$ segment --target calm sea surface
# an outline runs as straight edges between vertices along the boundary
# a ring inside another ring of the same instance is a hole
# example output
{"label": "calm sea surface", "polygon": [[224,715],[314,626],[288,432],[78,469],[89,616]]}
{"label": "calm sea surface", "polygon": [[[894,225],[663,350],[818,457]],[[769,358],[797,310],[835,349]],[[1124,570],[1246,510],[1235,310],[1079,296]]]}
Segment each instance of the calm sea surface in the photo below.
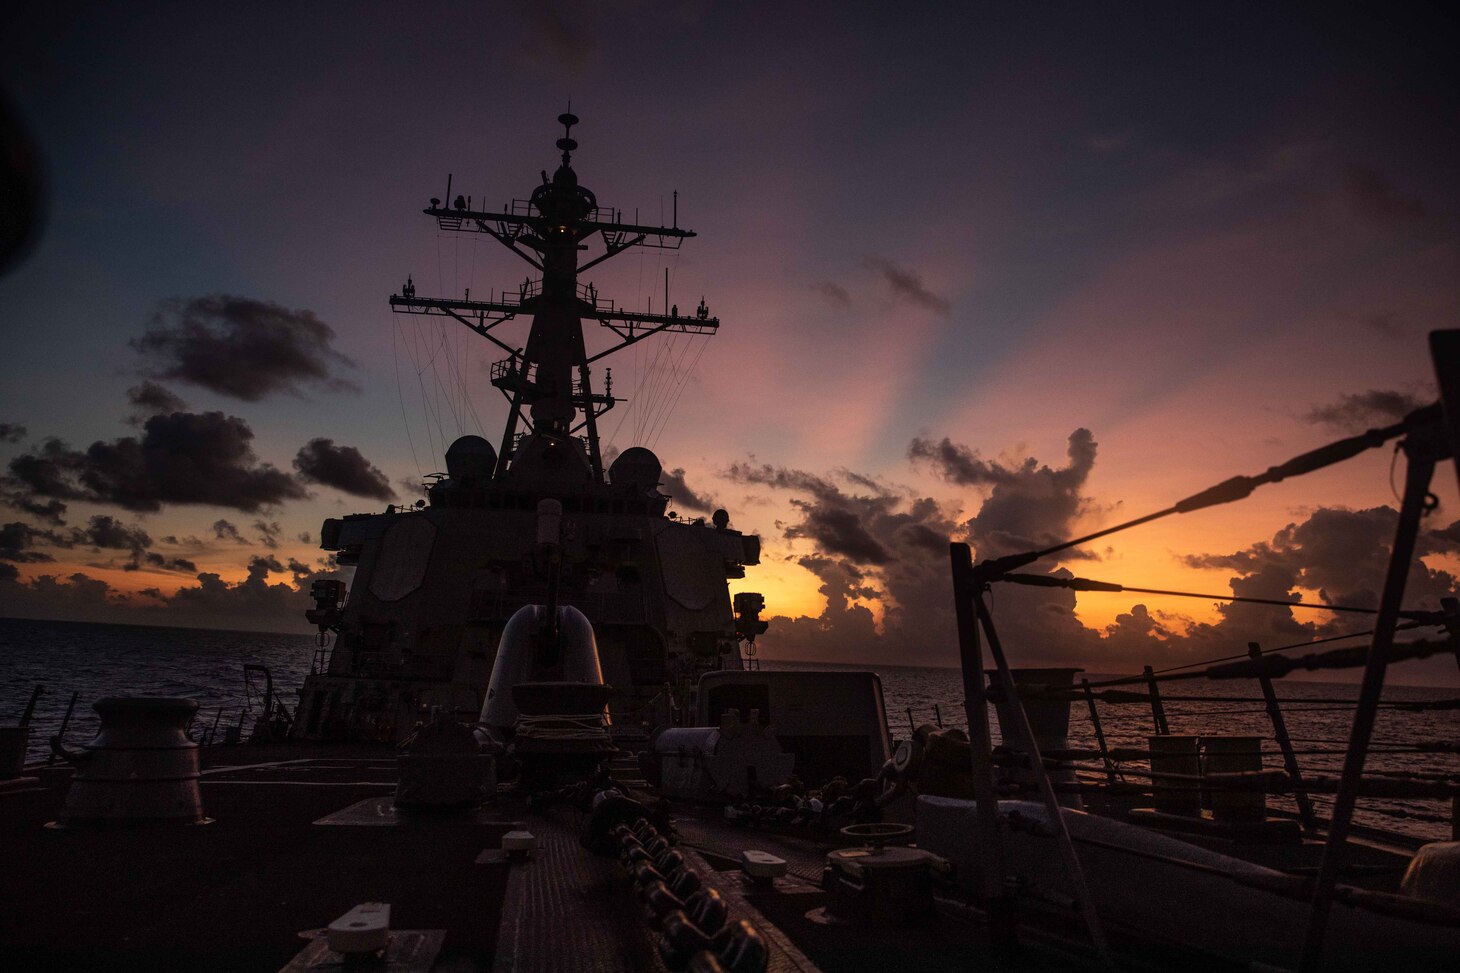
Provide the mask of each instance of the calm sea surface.
{"label": "calm sea surface", "polygon": [[[73,692],[80,696],[65,739],[73,745],[91,740],[98,724],[89,704],[104,696],[153,695],[194,697],[201,703],[200,721],[227,725],[256,714],[259,700],[247,698],[241,669],[246,662],[267,665],[283,698],[291,704],[316,650],[313,636],[0,619],[0,725],[16,724],[36,684],[47,688],[34,710],[31,759],[44,757],[47,739],[57,731]],[[1277,689],[1306,775],[1338,776],[1352,713],[1350,706],[1318,700],[1355,700],[1358,687],[1280,680]],[[1418,741],[1460,741],[1460,709],[1408,711],[1391,707],[1382,709],[1366,770],[1377,777],[1410,774],[1460,783],[1460,755],[1393,752]],[[946,725],[965,726],[960,675],[957,670],[879,666],[893,738],[908,736],[910,709],[915,723],[934,722],[939,714]],[[1266,765],[1281,768],[1269,721],[1261,703],[1167,700],[1165,707],[1172,732],[1263,735]],[[1432,838],[1449,838],[1450,802],[1427,800],[1383,801],[1361,801],[1360,822]],[[1100,704],[1100,716],[1109,746],[1145,747],[1152,714],[1146,704]],[[1166,696],[1261,698],[1256,682],[1194,680],[1165,685]],[[1421,703],[1455,698],[1457,690],[1396,686],[1385,690],[1386,703]],[[1086,706],[1072,706],[1070,745],[1093,748],[1096,742]],[[864,667],[767,662],[765,668],[859,669]],[[1320,814],[1326,814],[1327,801],[1314,797]],[[1282,798],[1269,798],[1274,806],[1285,806]],[[1092,683],[1105,676],[1089,674]]]}

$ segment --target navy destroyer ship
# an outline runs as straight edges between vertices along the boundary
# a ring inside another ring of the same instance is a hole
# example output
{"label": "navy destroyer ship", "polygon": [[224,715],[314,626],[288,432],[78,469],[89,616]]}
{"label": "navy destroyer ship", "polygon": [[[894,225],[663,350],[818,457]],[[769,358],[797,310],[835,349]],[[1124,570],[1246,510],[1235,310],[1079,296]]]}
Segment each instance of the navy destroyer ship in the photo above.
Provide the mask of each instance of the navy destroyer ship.
{"label": "navy destroyer ship", "polygon": [[[326,522],[322,544],[356,572],[352,588],[321,582],[309,617],[323,641],[293,711],[268,681],[258,722],[210,746],[192,699],[100,699],[101,733],[79,750],[54,737],[54,761],[0,770],[0,967],[19,970],[410,971],[417,973],[632,970],[715,973],[1007,970],[1450,970],[1460,946],[1460,845],[1355,824],[1355,801],[1373,794],[1455,802],[1457,774],[1365,774],[1387,667],[1460,649],[1460,605],[1405,607],[1404,587],[1436,467],[1460,451],[1460,330],[1431,336],[1442,400],[1391,426],[1327,445],[1253,476],[1237,476],[1148,516],[1035,551],[975,562],[967,545],[949,546],[967,729],[925,722],[894,742],[875,673],[763,671],[751,663],[763,598],[727,589],[759,553],[720,511],[708,523],[668,517],[661,463],[645,448],[604,456],[597,421],[620,401],[592,366],[613,351],[666,332],[711,334],[719,325],[703,303],[689,316],[629,312],[599,298],[578,274],[637,245],[676,246],[690,231],[625,223],[580,184],[571,164],[573,115],[562,115],[561,164],[530,196],[493,214],[449,193],[425,211],[442,230],[491,236],[541,273],[512,294],[480,301],[419,297],[411,280],[390,301],[399,312],[451,316],[504,351],[490,376],[510,404],[500,442],[459,438],[421,505]],[[1014,668],[985,596],[998,584],[1141,591],[1027,568],[1060,551],[1149,521],[1226,502],[1398,440],[1409,462],[1388,577],[1365,645],[1289,656],[1290,645],[1075,688],[1076,670]],[[1272,682],[1293,671],[1363,669],[1341,778],[1320,778],[1302,770]],[[1190,679],[1259,681],[1272,740],[1181,726],[1161,686]],[[1106,746],[1096,703],[1151,706],[1155,731],[1139,749]],[[1070,745],[1071,708],[1088,709],[1097,747]],[[596,320],[616,337],[604,352],[588,353],[582,324]],[[1413,740],[1405,753],[1460,754],[1460,740]],[[533,323],[520,350],[498,328],[531,313]],[[1267,794],[1297,796],[1296,811],[1266,805]],[[24,753],[25,727],[3,728]],[[1333,797],[1324,818],[1308,798]],[[1442,715],[1460,702],[1425,703]]]}
{"label": "navy destroyer ship", "polygon": [[[741,646],[759,634],[761,597],[747,592],[732,606],[726,583],[759,561],[759,538],[732,530],[725,510],[691,521],[665,515],[671,498],[659,492],[664,468],[651,450],[635,445],[609,459],[601,443],[600,422],[626,400],[613,393],[610,356],[645,340],[672,334],[713,335],[720,325],[704,303],[684,315],[667,303],[658,314],[621,308],[582,276],[605,261],[640,248],[677,248],[695,233],[676,224],[664,227],[626,222],[580,181],[572,165],[574,114],[561,115],[560,166],[530,193],[495,212],[474,208],[466,197],[432,199],[426,213],[443,233],[485,236],[509,250],[536,274],[511,291],[483,300],[426,297],[409,280],[389,301],[396,313],[449,317],[501,351],[489,378],[508,400],[506,421],[497,446],[478,436],[459,437],[445,452],[446,472],[433,478],[426,503],[325,521],[321,546],[356,571],[348,602],[341,582],[320,582],[311,619],[334,644],[302,686],[294,734],[301,738],[399,739],[425,714],[440,710],[469,721],[480,710],[505,624],[520,607],[555,599],[580,609],[592,624],[614,718],[626,730],[671,722],[704,672],[744,668]],[[562,506],[550,564],[538,540],[537,507],[547,498]],[[585,322],[611,334],[609,346],[590,353]],[[531,319],[523,344],[508,340],[512,323]]]}

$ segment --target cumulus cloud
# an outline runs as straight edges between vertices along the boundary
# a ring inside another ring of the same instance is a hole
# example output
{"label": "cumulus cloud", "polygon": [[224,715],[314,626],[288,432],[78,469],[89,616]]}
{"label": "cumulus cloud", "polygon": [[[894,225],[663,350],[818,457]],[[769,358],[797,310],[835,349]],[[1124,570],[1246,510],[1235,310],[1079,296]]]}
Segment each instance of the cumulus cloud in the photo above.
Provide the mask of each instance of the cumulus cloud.
{"label": "cumulus cloud", "polygon": [[[308,588],[316,578],[343,576],[331,566],[325,570],[315,570],[293,561],[286,567],[270,556],[249,561],[246,578],[237,582],[224,581],[218,573],[197,573],[196,584],[186,584],[170,595],[155,586],[134,594],[117,590],[104,581],[79,572],[64,576],[45,575],[21,581],[12,565],[0,563],[0,617],[43,618],[303,633],[311,631],[302,613],[312,605]],[[270,574],[290,574],[290,580],[270,583]]]}
{"label": "cumulus cloud", "polygon": [[189,559],[178,557],[168,557],[155,552],[149,552],[144,555],[144,561],[148,566],[165,571],[192,574],[197,572],[197,564]]}
{"label": "cumulus cloud", "polygon": [[[1109,671],[1131,671],[1144,663],[1185,664],[1240,652],[1250,641],[1271,648],[1342,634],[1365,627],[1351,616],[1299,608],[1226,602],[1215,605],[1217,621],[1197,623],[1178,612],[1153,612],[1139,602],[1099,632],[1081,625],[1074,613],[1074,594],[1064,591],[1035,605],[1045,590],[998,586],[993,600],[995,615],[1010,650],[1030,662],[1073,664]],[[1362,510],[1319,508],[1303,521],[1288,524],[1268,539],[1229,553],[1205,553],[1180,557],[1187,566],[1230,571],[1226,587],[1236,596],[1295,602],[1300,600],[1365,608],[1377,608],[1398,515],[1391,506]],[[1460,594],[1460,586],[1451,572],[1415,561],[1407,579],[1405,606],[1436,610],[1442,598]],[[1419,543],[1420,555],[1460,553],[1460,524],[1424,530]],[[1446,660],[1440,670],[1453,669],[1453,661]]]}
{"label": "cumulus cloud", "polygon": [[11,522],[0,527],[0,561],[28,563],[45,562],[55,560],[50,554],[34,549],[38,543],[53,543],[61,537],[57,532],[37,528],[22,522]]}
{"label": "cumulus cloud", "polygon": [[154,541],[141,526],[129,525],[106,515],[92,516],[85,528],[73,529],[71,540],[75,545],[89,545],[97,549],[127,550],[131,556],[122,566],[124,570],[133,571],[149,568],[166,571],[192,573],[197,571],[195,563],[185,558],[170,556],[151,550]]}
{"label": "cumulus cloud", "polygon": [[185,411],[188,407],[186,402],[167,388],[149,380],[127,389],[128,400],[134,410],[132,424],[139,424],[149,416]]}
{"label": "cumulus cloud", "polygon": [[[957,662],[947,548],[949,539],[970,541],[980,559],[1041,547],[1075,533],[1081,518],[1104,507],[1084,493],[1098,450],[1088,429],[1070,435],[1064,464],[985,459],[977,450],[948,440],[921,438],[909,444],[911,462],[928,465],[950,482],[986,491],[972,515],[960,520],[951,501],[920,497],[876,479],[845,470],[827,474],[743,462],[729,468],[730,478],[764,492],[783,493],[797,517],[779,526],[783,541],[811,545],[813,553],[781,555],[815,575],[827,606],[818,616],[775,617],[761,644],[780,658],[919,664]],[[1075,591],[1002,584],[994,587],[988,602],[1014,664],[1080,665],[1100,671],[1135,671],[1145,663],[1182,664],[1240,652],[1250,640],[1272,647],[1346,632],[1361,626],[1338,614],[1260,605],[1220,603],[1215,621],[1199,623],[1177,611],[1157,611],[1138,601],[1097,630],[1079,620]],[[1227,588],[1236,596],[1376,607],[1398,515],[1391,507],[1362,510],[1321,508],[1263,540],[1233,551],[1184,556],[1187,566],[1228,571]],[[1435,609],[1440,599],[1460,593],[1456,578],[1445,568],[1419,562],[1410,570],[1406,606]],[[1421,556],[1460,556],[1460,523],[1427,527],[1419,541]],[[1056,566],[1052,575],[1071,578],[1069,570]],[[1043,561],[1025,571],[1050,570]]]}
{"label": "cumulus cloud", "polygon": [[279,545],[279,535],[283,532],[278,522],[267,522],[263,520],[256,520],[253,524],[254,529],[259,531],[259,542],[269,549],[277,549]]}
{"label": "cumulus cloud", "polygon": [[[1390,506],[1360,510],[1320,507],[1301,523],[1291,523],[1275,533],[1271,541],[1259,542],[1229,554],[1200,554],[1182,558],[1189,566],[1231,569],[1248,579],[1267,578],[1273,582],[1262,597],[1288,598],[1295,589],[1314,591],[1323,603],[1368,608],[1377,608],[1397,522],[1397,512]],[[1456,578],[1443,569],[1430,568],[1417,559],[1406,582],[1406,604],[1437,606],[1440,598],[1454,594]],[[1419,535],[1418,550],[1422,556],[1460,553],[1460,521],[1443,528],[1428,528]]]}
{"label": "cumulus cloud", "polygon": [[142,527],[126,524],[108,515],[92,516],[85,527],[74,527],[58,530],[37,527],[20,522],[11,522],[0,529],[0,560],[27,563],[54,562],[55,556],[37,547],[68,550],[80,547],[90,548],[94,551],[111,550],[128,551],[129,557],[122,565],[123,570],[134,571],[148,567],[170,571],[196,571],[195,565],[186,559],[170,557],[151,550],[154,541]]}
{"label": "cumulus cloud", "polygon": [[250,577],[266,578],[269,573],[282,573],[286,570],[284,564],[272,555],[261,555],[250,558],[247,567]]}
{"label": "cumulus cloud", "polygon": [[27,433],[26,427],[22,425],[7,423],[0,423],[0,442],[7,443],[15,443],[20,441],[26,437]]}
{"label": "cumulus cloud", "polygon": [[22,582],[13,574],[0,571],[0,613],[8,617],[27,618],[56,618],[81,621],[118,621],[116,613],[126,611],[131,604],[124,595],[103,581],[78,572],[63,578],[53,575],[44,575]]}
{"label": "cumulus cloud", "polygon": [[949,314],[951,307],[947,299],[930,291],[923,282],[920,275],[915,271],[901,266],[884,257],[876,255],[869,255],[863,258],[863,266],[876,274],[879,279],[887,285],[893,297],[940,314]]}
{"label": "cumulus cloud", "polygon": [[915,463],[927,463],[939,477],[962,486],[988,486],[992,488],[976,516],[968,522],[969,537],[981,559],[1041,548],[1065,538],[1077,518],[1093,509],[1092,501],[1081,493],[1096,459],[1098,445],[1088,429],[1078,428],[1068,436],[1066,465],[1056,468],[1040,464],[1032,456],[1016,464],[982,458],[978,451],[944,438],[939,441],[915,437],[908,446],[908,458]]}
{"label": "cumulus cloud", "polygon": [[1337,402],[1312,407],[1302,418],[1307,422],[1347,432],[1358,432],[1376,426],[1392,424],[1420,407],[1427,405],[1428,401],[1414,394],[1392,390],[1370,389],[1364,392],[1343,394]]}
{"label": "cumulus cloud", "polygon": [[708,514],[712,512],[718,505],[715,499],[707,494],[703,494],[691,488],[685,481],[685,470],[681,468],[662,472],[661,482],[664,492],[671,496],[675,505],[683,510]]}
{"label": "cumulus cloud", "polygon": [[[110,516],[100,515],[91,518],[87,527],[76,531],[77,540],[98,549],[128,550],[131,558],[124,566],[124,570],[139,570],[146,558],[153,541],[143,528],[123,523]],[[157,560],[165,564],[165,560],[158,556]]]}
{"label": "cumulus cloud", "polygon": [[299,450],[293,462],[295,468],[304,481],[331,487],[352,495],[380,500],[394,500],[396,495],[384,473],[364,458],[357,448],[350,446],[336,446],[330,438],[315,438]]}
{"label": "cumulus cloud", "polygon": [[229,507],[249,512],[308,495],[294,477],[267,464],[259,464],[252,450],[253,431],[243,419],[218,412],[175,413],[147,418],[141,438],[127,437],[109,442],[97,441],[84,451],[73,450],[57,438],[46,439],[35,451],[12,458],[0,486],[17,501],[35,506],[48,502],[82,501],[114,505],[136,511],[157,511],[165,504],[193,504]]}
{"label": "cumulus cloud", "polygon": [[353,367],[353,362],[333,348],[334,331],[307,309],[292,310],[273,303],[229,295],[209,295],[201,297],[161,302],[142,336],[129,342],[142,356],[150,377],[184,381],[226,396],[252,402],[281,391],[301,395],[306,387],[328,391],[359,390],[354,383],[335,374],[338,367]]}
{"label": "cumulus cloud", "polygon": [[[775,617],[768,640],[784,658],[828,658],[917,662],[931,660],[951,637],[951,597],[947,569],[947,542],[960,528],[943,503],[847,470],[825,476],[783,467],[738,463],[726,472],[738,482],[789,494],[789,504],[800,518],[781,527],[787,541],[809,541],[816,553],[798,558],[797,563],[817,577],[828,607],[816,618]],[[882,608],[881,630],[876,627],[870,601]]]}
{"label": "cumulus cloud", "polygon": [[232,541],[236,543],[245,545],[249,542],[243,537],[236,525],[225,519],[219,519],[213,523],[212,528],[216,539]]}

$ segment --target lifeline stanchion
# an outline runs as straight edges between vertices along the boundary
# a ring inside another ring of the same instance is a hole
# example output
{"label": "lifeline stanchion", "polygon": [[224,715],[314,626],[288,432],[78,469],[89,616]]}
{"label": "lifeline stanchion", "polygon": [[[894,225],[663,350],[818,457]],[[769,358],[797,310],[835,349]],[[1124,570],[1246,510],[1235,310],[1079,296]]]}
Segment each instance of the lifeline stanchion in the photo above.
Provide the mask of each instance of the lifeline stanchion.
{"label": "lifeline stanchion", "polygon": [[1035,780],[1080,910],[1092,942],[1104,966],[1114,968],[1109,946],[1081,865],[1050,778],[1043,761],[1025,709],[1014,681],[996,629],[983,601],[982,580],[975,568],[970,588],[974,615],[981,630],[988,640],[990,653],[995,663],[1000,690],[1008,701],[1016,738],[1030,758]]}
{"label": "lifeline stanchion", "polygon": [[31,722],[37,702],[46,691],[44,685],[38,683],[30,696],[19,723],[20,727],[27,727]]}
{"label": "lifeline stanchion", "polygon": [[1082,678],[1081,682],[1088,707],[1093,729],[1108,781],[1113,784],[1116,780],[1117,776],[1104,733],[1095,700],[1088,679]]}
{"label": "lifeline stanchion", "polygon": [[[64,741],[75,707],[80,695],[79,691],[73,691],[55,739]],[[46,761],[47,765],[53,764],[57,757],[53,749],[47,756]]]}
{"label": "lifeline stanchion", "polygon": [[1143,670],[1143,675],[1147,683],[1155,731],[1159,735],[1170,735],[1169,726],[1160,695],[1160,691],[1151,666],[1147,665]]}
{"label": "lifeline stanchion", "polygon": [[967,544],[951,543],[950,552],[965,712],[969,735],[976,822],[975,845],[979,851],[977,885],[995,941],[1010,944],[1014,941],[1014,904],[1011,891],[1005,882],[1005,858],[998,817],[991,741],[988,726],[988,704],[978,618],[975,609],[976,582],[974,578],[971,551]]}
{"label": "lifeline stanchion", "polygon": [[1347,842],[1367,750],[1371,738],[1408,572],[1414,555],[1421,519],[1428,506],[1429,488],[1436,463],[1449,454],[1439,422],[1415,423],[1401,444],[1408,458],[1405,486],[1395,538],[1375,626],[1373,640],[1365,662],[1363,678],[1339,788],[1330,817],[1328,836],[1314,885],[1313,902],[1299,963],[1300,973],[1313,973],[1321,967],[1325,935],[1337,879],[1344,863]]}
{"label": "lifeline stanchion", "polygon": [[[1272,724],[1275,737],[1281,751],[1287,772],[1297,789],[1294,795],[1303,829],[1311,834],[1317,831],[1317,824],[1312,804],[1306,792],[1301,789],[1303,782],[1299,766],[1274,687],[1270,676],[1264,671],[1259,674],[1259,680],[1266,702],[1266,708]],[[1262,651],[1258,643],[1253,642],[1249,644],[1249,655],[1255,662],[1261,659]]]}

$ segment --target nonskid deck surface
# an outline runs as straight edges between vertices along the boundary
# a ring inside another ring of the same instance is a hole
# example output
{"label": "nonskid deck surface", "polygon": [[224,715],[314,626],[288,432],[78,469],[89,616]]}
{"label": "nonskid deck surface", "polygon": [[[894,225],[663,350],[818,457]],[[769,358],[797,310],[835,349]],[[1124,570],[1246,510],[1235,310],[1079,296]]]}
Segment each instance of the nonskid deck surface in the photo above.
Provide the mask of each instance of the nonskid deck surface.
{"label": "nonskid deck surface", "polygon": [[298,933],[324,926],[362,901],[391,902],[393,927],[449,931],[437,968],[490,969],[508,876],[506,867],[475,864],[482,848],[495,846],[508,827],[455,817],[388,828],[317,827],[313,822],[340,809],[389,792],[394,773],[388,749],[314,750],[271,748],[275,753],[239,747],[210,753],[201,788],[209,825],[119,830],[45,829],[62,805],[65,777],[54,773],[49,785],[0,795],[0,879],[9,900],[0,915],[0,968],[11,970],[146,970],[278,971],[307,944]]}
{"label": "nonskid deck surface", "polygon": [[[277,971],[309,945],[299,933],[318,929],[363,901],[390,902],[393,928],[446,932],[434,970],[554,971],[665,970],[629,878],[616,859],[591,855],[579,845],[581,814],[563,806],[533,814],[511,793],[479,810],[422,815],[390,810],[395,761],[387,747],[219,747],[207,752],[201,786],[207,825],[123,830],[48,829],[62,805],[69,776],[63,771],[44,773],[38,783],[0,792],[0,881],[10,894],[0,918],[0,969]],[[951,960],[995,970],[1023,968],[991,952],[974,924],[876,931],[828,925],[820,913],[826,898],[818,884],[823,847],[814,841],[741,831],[688,808],[680,817],[685,855],[715,889],[767,939],[774,973],[848,973],[889,968],[943,970]],[[740,850],[761,847],[788,858],[793,873],[767,890],[750,885],[737,870]],[[527,864],[491,860],[503,833],[519,825],[535,832],[540,849]]]}
{"label": "nonskid deck surface", "polygon": [[[276,971],[288,965],[309,943],[299,934],[320,928],[364,900],[390,902],[393,929],[444,930],[444,944],[433,970],[560,971],[665,970],[626,873],[616,859],[591,855],[578,844],[581,816],[567,807],[532,815],[512,793],[479,809],[424,814],[391,808],[396,765],[390,748],[313,745],[208,749],[201,784],[208,825],[107,830],[45,828],[61,809],[70,774],[60,769],[41,774],[39,782],[0,793],[0,882],[15,893],[0,917],[0,968],[23,970],[158,970]],[[766,933],[771,944],[772,970],[817,970],[750,907],[736,911]],[[540,841],[536,855],[526,864],[492,860],[504,832],[529,827]]]}

